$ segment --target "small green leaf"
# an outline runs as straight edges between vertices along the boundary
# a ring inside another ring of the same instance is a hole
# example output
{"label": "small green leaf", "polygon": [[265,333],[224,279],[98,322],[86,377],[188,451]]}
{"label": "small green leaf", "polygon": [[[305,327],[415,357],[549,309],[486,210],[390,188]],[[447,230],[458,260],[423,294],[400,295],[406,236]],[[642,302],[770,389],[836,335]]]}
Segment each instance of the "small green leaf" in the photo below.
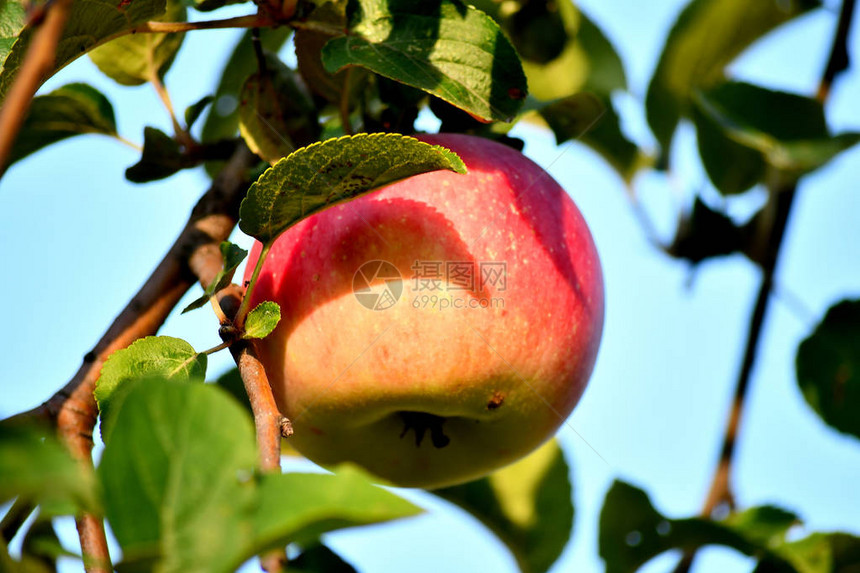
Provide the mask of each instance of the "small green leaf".
{"label": "small green leaf", "polygon": [[240,95],[239,122],[240,133],[252,151],[271,164],[295,151],[297,145],[306,145],[318,139],[319,127],[315,106],[303,87],[296,78],[295,72],[288,67],[274,54],[266,52],[266,69],[252,74],[245,82]]}
{"label": "small green leaf", "polygon": [[290,559],[289,566],[290,573],[357,573],[353,567],[330,549],[324,545],[316,544],[308,548],[303,549],[297,557]]}
{"label": "small green leaf", "polygon": [[73,136],[92,133],[113,136],[117,134],[113,107],[107,98],[97,90],[83,83],[72,83],[61,87],[45,95],[35,97],[10,154],[9,165],[51,144]]}
{"label": "small green leaf", "polygon": [[220,244],[220,249],[224,265],[215,278],[205,290],[203,295],[187,306],[183,309],[182,314],[201,307],[208,303],[209,299],[231,283],[235,271],[239,264],[244,260],[249,251],[243,249],[232,243],[225,241]]}
{"label": "small green leaf", "polygon": [[431,491],[435,494],[463,508],[482,522],[508,546],[523,573],[542,573],[549,570],[561,554],[571,535],[574,512],[569,470],[557,442],[553,440],[521,461],[495,472],[488,477],[461,485]]}
{"label": "small green leaf", "polygon": [[73,459],[69,453],[54,436],[54,432],[50,429],[23,425],[0,425],[0,504],[19,498],[40,505],[42,516],[73,515],[82,510],[100,512],[100,504],[96,493],[94,476]]}
{"label": "small green leaf", "polygon": [[186,126],[186,129],[190,130],[207,106],[214,101],[214,95],[207,95],[202,98],[193,104],[187,107],[184,113],[184,117]]}
{"label": "small green leaf", "polygon": [[[164,14],[166,7],[165,0],[137,0],[121,4],[113,0],[89,0],[85,2],[72,2],[68,19],[57,45],[54,68],[46,75],[46,79],[75,59],[89,51],[108,38]],[[4,99],[21,66],[38,26],[24,28],[6,56],[0,74],[0,102]],[[0,56],[2,56],[7,39],[0,43]],[[6,5],[18,3],[13,1],[6,1]]]}
{"label": "small green leaf", "polygon": [[328,72],[335,72],[349,65],[359,65],[383,76],[430,93],[485,120],[511,121],[526,98],[527,84],[517,53],[496,23],[481,11],[452,0],[437,0],[418,2],[407,0],[359,0],[349,23],[348,35],[332,39],[323,47],[322,60]]}
{"label": "small green leaf", "polygon": [[276,302],[266,301],[261,303],[248,313],[245,324],[245,331],[242,338],[246,339],[261,338],[265,338],[274,330],[281,318],[280,308]]}
{"label": "small green leaf", "polygon": [[112,435],[105,448],[98,471],[103,486],[107,518],[122,549],[125,566],[142,565],[162,572],[231,572],[250,555],[253,537],[251,523],[255,494],[253,470],[257,458],[252,420],[237,403],[212,385],[180,383],[174,380],[152,379],[134,382],[111,413]]}
{"label": "small green leaf", "polygon": [[107,443],[110,423],[108,414],[118,396],[117,391],[127,383],[137,379],[161,376],[180,381],[186,381],[205,377],[207,358],[205,354],[198,354],[189,343],[181,339],[164,336],[150,336],[136,341],[124,349],[119,350],[110,355],[102,367],[94,393],[102,418],[102,433]]}
{"label": "small green leaf", "polygon": [[808,404],[827,424],[841,432],[860,437],[860,353],[860,300],[844,300],[830,308],[813,333],[799,345],[796,360],[796,367],[798,383]]}
{"label": "small green leaf", "polygon": [[443,169],[464,173],[465,166],[456,154],[442,147],[426,144],[415,139],[397,134],[363,134],[329,140],[302,148],[278,162],[264,173],[251,187],[240,208],[240,229],[264,243],[270,243],[282,232],[302,219],[333,205],[394,182],[421,173]]}
{"label": "small green leaf", "polygon": [[818,0],[761,0],[754,2],[743,0],[693,0],[681,13],[668,36],[647,93],[646,102],[647,119],[664,153],[668,152],[675,129],[680,118],[688,115],[690,99],[696,89],[707,89],[723,81],[725,67],[756,40],[780,25],[819,6]]}
{"label": "small green leaf", "polygon": [[254,524],[256,553],[269,548],[283,546],[290,541],[301,544],[315,541],[322,533],[353,526],[371,524],[417,515],[422,510],[402,498],[371,483],[365,473],[345,465],[334,475],[308,474],[269,474],[261,476],[257,509]]}
{"label": "small green leaf", "polygon": [[[169,34],[136,34],[118,38],[88,53],[90,58],[100,71],[121,85],[134,86],[148,82],[155,78],[162,79],[172,63],[182,44],[185,33],[173,33]],[[167,8],[165,14],[155,20],[173,22],[184,22],[187,16],[185,6],[179,0],[167,0]]]}
{"label": "small green leaf", "polygon": [[[247,77],[257,71],[257,61],[252,42],[252,34],[249,30],[241,36],[228,60],[223,67],[219,84],[214,95],[214,99],[202,130],[202,141],[207,144],[235,137],[238,131],[239,93]],[[260,40],[263,48],[276,53],[290,35],[290,27],[285,27],[260,30]]]}
{"label": "small green leaf", "polygon": [[165,178],[170,176],[184,168],[191,166],[191,162],[183,154],[177,141],[163,132],[153,127],[145,127],[144,134],[144,143],[142,156],[139,162],[126,169],[125,175],[128,180],[135,183],[143,183]]}
{"label": "small green leaf", "polygon": [[722,545],[770,563],[770,573],[778,572],[795,573],[785,558],[779,555],[770,544],[783,539],[787,529],[798,520],[793,514],[773,507],[754,508],[737,515],[731,515],[721,522],[701,518],[669,519],[662,515],[654,508],[645,491],[617,480],[607,494],[600,517],[599,552],[606,565],[606,573],[625,573],[636,570],[649,560],[666,551],[677,549],[692,551],[707,545]]}

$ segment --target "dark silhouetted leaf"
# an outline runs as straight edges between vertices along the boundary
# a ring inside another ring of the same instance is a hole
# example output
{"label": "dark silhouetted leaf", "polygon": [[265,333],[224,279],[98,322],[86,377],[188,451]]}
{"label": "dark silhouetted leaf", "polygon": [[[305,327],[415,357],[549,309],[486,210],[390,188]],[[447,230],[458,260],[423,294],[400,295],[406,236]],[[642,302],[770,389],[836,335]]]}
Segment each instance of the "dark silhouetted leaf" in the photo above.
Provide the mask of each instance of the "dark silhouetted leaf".
{"label": "dark silhouetted leaf", "polygon": [[434,0],[417,3],[407,0],[359,0],[358,7],[350,18],[348,35],[332,39],[323,47],[322,60],[328,72],[335,72],[348,65],[359,65],[381,75],[428,92],[484,120],[510,121],[516,114],[526,96],[527,84],[517,53],[494,21],[483,12],[451,0]]}
{"label": "dark silhouetted leaf", "polygon": [[830,308],[822,321],[811,335],[800,344],[796,359],[797,382],[807,402],[826,423],[840,431],[860,438],[860,349],[860,300],[845,300]]}
{"label": "dark silhouetted leaf", "polygon": [[144,145],[141,160],[127,169],[125,173],[127,179],[135,183],[144,183],[169,177],[184,168],[191,166],[192,162],[184,156],[177,141],[163,132],[153,127],[145,127],[144,134]]}
{"label": "dark silhouetted leaf", "polygon": [[29,111],[11,151],[9,163],[13,163],[51,144],[73,136],[91,133],[113,136],[117,134],[113,108],[107,98],[94,88],[82,83],[73,83],[61,87],[47,94],[34,98]]}
{"label": "dark silhouetted leaf", "polygon": [[707,89],[723,81],[725,67],[756,40],[778,26],[818,6],[818,0],[761,0],[754,2],[743,0],[693,0],[680,14],[668,37],[647,93],[646,108],[648,121],[662,148],[662,153],[667,154],[679,118],[689,115],[690,97],[697,88]]}
{"label": "dark silhouetted leaf", "polygon": [[696,265],[706,259],[741,252],[747,252],[751,237],[751,226],[738,226],[726,215],[712,209],[697,196],[690,213],[684,216],[680,223],[673,243],[666,249],[671,256],[689,260]]}
{"label": "dark silhouetted leaf", "polygon": [[465,166],[456,154],[442,147],[426,144],[415,139],[396,134],[363,134],[329,140],[300,149],[268,169],[251,187],[240,208],[240,229],[266,244],[270,244],[281,232],[306,217],[325,208],[402,179],[425,172],[443,169],[464,173]]}
{"label": "dark silhouetted leaf", "polygon": [[561,554],[570,537],[573,521],[572,487],[569,478],[569,469],[557,443],[552,441],[524,459],[476,481],[431,492],[463,508],[483,523],[507,545],[516,559],[522,573],[541,573],[548,571]]}
{"label": "dark silhouetted leaf", "polygon": [[187,107],[184,114],[185,124],[186,122],[186,128],[190,130],[193,125],[197,120],[208,105],[214,101],[214,96],[208,94],[193,104]]}
{"label": "dark silhouetted leaf", "polygon": [[616,481],[607,494],[600,517],[599,552],[606,565],[606,573],[626,573],[636,570],[649,560],[666,551],[673,549],[692,551],[707,545],[723,545],[760,560],[765,560],[770,566],[769,573],[796,573],[788,561],[773,550],[771,544],[782,540],[787,529],[799,520],[793,514],[773,507],[754,508],[720,522],[701,518],[669,519],[662,515],[654,508],[645,492],[621,481]]}
{"label": "dark silhouetted leaf", "polygon": [[[182,44],[184,37],[184,33],[173,33],[171,34],[136,34],[116,39],[90,52],[89,57],[103,73],[121,85],[132,86],[143,84],[155,78],[162,79],[172,63]],[[186,21],[186,7],[178,0],[167,0],[167,8],[165,14],[157,19],[172,22]]]}
{"label": "dark silhouetted leaf", "polygon": [[769,90],[745,83],[727,82],[703,93],[698,91],[693,97],[695,103],[693,116],[697,125],[700,150],[708,175],[719,190],[727,194],[741,192],[763,179],[769,166],[794,179],[825,164],[836,155],[860,141],[860,133],[847,133],[831,138],[827,127],[822,104],[816,100],[794,94]]}
{"label": "dark silhouetted leaf", "polygon": [[323,545],[318,544],[311,547],[303,549],[301,553],[295,558],[291,559],[289,563],[289,569],[291,573],[357,573],[355,569],[330,549]]}

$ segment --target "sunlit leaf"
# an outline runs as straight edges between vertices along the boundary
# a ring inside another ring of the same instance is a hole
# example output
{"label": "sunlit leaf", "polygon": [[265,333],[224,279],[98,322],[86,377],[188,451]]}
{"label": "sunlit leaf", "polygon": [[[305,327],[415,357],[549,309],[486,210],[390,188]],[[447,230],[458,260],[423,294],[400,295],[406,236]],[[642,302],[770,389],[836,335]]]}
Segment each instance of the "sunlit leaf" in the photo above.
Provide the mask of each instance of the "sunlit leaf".
{"label": "sunlit leaf", "polygon": [[324,46],[322,60],[328,72],[335,72],[348,65],[359,65],[383,76],[426,91],[485,120],[510,121],[521,106],[527,90],[526,80],[516,51],[494,21],[483,12],[451,0],[437,0],[418,2],[407,0],[359,0],[357,10],[351,15],[348,35],[334,38]]}
{"label": "sunlit leaf", "polygon": [[106,445],[98,471],[104,489],[106,513],[111,527],[123,551],[123,560],[128,564],[143,563],[152,570],[167,572],[231,572],[243,561],[254,541],[250,517],[254,511],[255,489],[252,471],[257,458],[252,420],[235,401],[213,386],[154,379],[133,383],[111,414],[113,431]]}
{"label": "sunlit leaf", "polygon": [[[185,33],[172,33],[170,34],[136,34],[116,39],[90,52],[89,57],[103,73],[121,85],[133,86],[142,84],[156,78],[162,79],[172,63],[182,44]],[[165,14],[157,19],[171,22],[181,22],[186,20],[186,9],[184,4],[178,0],[167,0],[167,8]]]}
{"label": "sunlit leaf", "polygon": [[124,349],[119,350],[110,355],[102,367],[94,392],[102,417],[102,435],[107,443],[111,427],[109,412],[125,385],[140,378],[163,377],[179,381],[186,381],[204,378],[208,357],[204,354],[198,354],[189,343],[181,339],[165,336],[150,336],[136,341]]}
{"label": "sunlit leaf", "polygon": [[[166,8],[165,0],[136,0],[131,2],[119,3],[113,0],[90,0],[86,2],[72,2],[68,21],[58,42],[55,65],[48,77],[75,59],[96,47],[99,43],[120,32],[128,30],[141,23],[157,18],[165,12]],[[36,31],[36,27],[27,27],[20,34],[5,57],[0,75],[0,100],[4,99],[22,63]],[[0,44],[0,56],[3,52],[3,40]],[[18,3],[13,1],[6,1],[5,5]]]}
{"label": "sunlit leaf", "polygon": [[465,167],[457,155],[442,147],[426,144],[415,139],[396,134],[363,134],[333,139],[303,148],[281,160],[263,174],[251,187],[240,208],[240,229],[264,243],[272,242],[281,232],[302,219],[325,208],[402,179],[425,172],[443,169],[464,173]]}
{"label": "sunlit leaf", "polygon": [[274,330],[281,318],[280,308],[277,303],[270,301],[266,301],[261,303],[248,313],[245,324],[245,331],[243,335],[244,339],[265,338]]}

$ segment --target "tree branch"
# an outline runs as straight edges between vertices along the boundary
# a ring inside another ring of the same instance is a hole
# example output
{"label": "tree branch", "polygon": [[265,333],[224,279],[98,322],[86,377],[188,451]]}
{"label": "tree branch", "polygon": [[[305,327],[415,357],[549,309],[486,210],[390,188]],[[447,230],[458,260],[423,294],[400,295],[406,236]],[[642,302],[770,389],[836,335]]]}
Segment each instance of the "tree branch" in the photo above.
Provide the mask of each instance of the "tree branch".
{"label": "tree branch", "polygon": [[22,64],[0,110],[0,177],[4,173],[13,144],[27,114],[33,97],[47,75],[54,67],[57,45],[69,15],[72,0],[54,0],[46,10],[46,14],[35,34]]}
{"label": "tree branch", "polygon": [[[226,166],[194,208],[187,224],[164,258],[137,294],[117,317],[98,343],[84,358],[83,364],[67,385],[40,406],[13,418],[35,418],[54,423],[60,436],[80,463],[91,465],[92,433],[98,414],[93,391],[102,366],[109,355],[142,337],[155,334],[184,294],[198,279],[205,287],[215,278],[222,265],[219,244],[227,239],[235,225],[238,205],[249,183],[248,170],[258,161],[246,147],[241,145]],[[84,514],[76,519],[87,571],[111,571],[102,519]]]}
{"label": "tree branch", "polygon": [[[782,245],[797,189],[796,182],[784,183],[778,175],[774,174],[768,184],[770,199],[765,209],[770,209],[772,223],[761,262],[763,274],[749,326],[746,346],[725,431],[719,460],[701,513],[703,517],[710,518],[716,508],[723,504],[734,506],[730,477],[738,433],[758,349],[772,291],[774,287],[774,278]],[[832,84],[837,75],[849,67],[846,44],[856,0],[843,0],[839,21],[828,61],[817,92],[817,98],[822,104],[826,101]],[[675,569],[675,573],[686,573],[692,565],[696,555],[695,551],[684,555]]]}

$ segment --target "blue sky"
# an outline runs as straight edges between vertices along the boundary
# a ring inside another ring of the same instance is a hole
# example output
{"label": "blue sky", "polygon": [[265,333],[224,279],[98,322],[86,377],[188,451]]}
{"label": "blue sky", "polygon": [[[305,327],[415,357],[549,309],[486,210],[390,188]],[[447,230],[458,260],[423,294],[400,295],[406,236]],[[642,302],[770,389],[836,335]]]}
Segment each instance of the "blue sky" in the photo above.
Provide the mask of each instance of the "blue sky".
{"label": "blue sky", "polygon": [[[759,278],[757,270],[742,257],[729,257],[694,269],[659,252],[646,239],[626,200],[624,185],[599,157],[578,143],[556,148],[549,134],[528,126],[518,131],[527,140],[526,153],[552,173],[574,198],[592,229],[603,262],[607,294],[605,337],[591,383],[570,421],[582,438],[564,427],[559,435],[572,468],[577,512],[574,536],[555,571],[600,571],[595,527],[603,498],[613,479],[620,478],[648,489],[657,508],[671,516],[688,516],[698,511],[710,482]],[[199,170],[141,187],[125,182],[122,171],[136,161],[136,151],[93,135],[63,142],[13,167],[0,182],[0,242],[6,257],[1,290],[7,316],[0,340],[6,359],[0,383],[0,416],[37,405],[72,376],[83,356],[146,278],[172,242],[208,181]],[[805,404],[794,382],[794,350],[830,305],[845,297],[860,298],[860,148],[847,152],[802,183],[777,276],[778,294],[772,305],[742,427],[734,474],[737,499],[742,506],[774,502],[802,515],[810,529],[860,532],[860,444],[827,428]],[[409,494],[431,509],[426,515],[408,521],[330,535],[329,543],[364,572],[514,571],[513,561],[502,547],[466,515],[422,494]],[[617,97],[627,131],[642,144],[651,144],[640,105],[662,43],[682,3],[678,1],[584,0],[579,4],[605,30],[623,58],[632,93]],[[828,1],[827,7],[790,25],[755,46],[730,68],[734,77],[804,94],[814,93],[830,44],[838,3]],[[707,185],[695,157],[693,131],[683,127],[673,151],[677,168],[672,174],[639,176],[634,186],[661,237],[670,239],[678,210],[687,206],[692,192]],[[193,32],[166,80],[178,110],[209,93],[236,32]],[[139,142],[145,124],[171,129],[151,88],[118,88],[82,58],[49,83],[46,90],[71,81],[86,81],[102,89],[115,104],[121,134]],[[860,129],[860,75],[855,72],[837,82],[828,107],[828,121],[834,130]],[[198,350],[218,344],[217,321],[210,312],[172,316],[162,333],[187,338]],[[750,571],[751,562],[729,551],[709,550],[698,571]],[[860,23],[856,23],[849,50],[860,62]],[[228,368],[230,358],[224,353],[211,361],[210,373]],[[671,560],[665,557],[649,564],[648,571],[666,571]],[[73,541],[73,525],[65,523],[66,536]]]}

